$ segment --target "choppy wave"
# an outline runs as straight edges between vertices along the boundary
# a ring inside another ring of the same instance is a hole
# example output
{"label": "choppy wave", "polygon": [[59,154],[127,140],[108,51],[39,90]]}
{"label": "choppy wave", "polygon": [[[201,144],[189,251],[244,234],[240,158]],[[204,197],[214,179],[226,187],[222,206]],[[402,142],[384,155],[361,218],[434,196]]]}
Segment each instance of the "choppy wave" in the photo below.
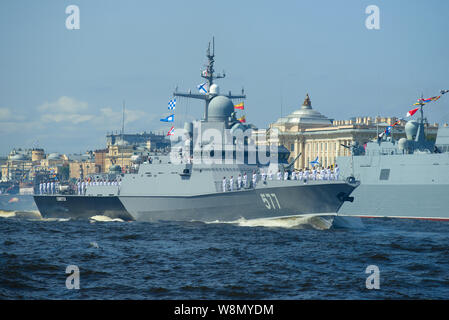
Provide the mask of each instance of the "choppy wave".
{"label": "choppy wave", "polygon": [[[273,219],[237,220],[229,222],[194,223],[165,222],[124,224],[120,223],[90,223],[85,220],[74,220],[69,223],[34,223],[27,219],[2,219],[0,226],[0,299],[183,299],[187,295],[191,299],[425,299],[446,299],[449,286],[449,262],[447,258],[449,243],[449,223],[385,219],[364,219],[365,228],[336,230],[339,225],[352,226],[353,222],[344,224],[346,218],[337,215],[319,216],[308,215]],[[81,289],[77,291],[66,289],[66,268],[69,264],[79,266],[81,278]],[[376,265],[380,271],[381,290],[367,290],[365,286],[368,275],[366,271],[368,265]],[[115,219],[100,217],[105,222]]]}

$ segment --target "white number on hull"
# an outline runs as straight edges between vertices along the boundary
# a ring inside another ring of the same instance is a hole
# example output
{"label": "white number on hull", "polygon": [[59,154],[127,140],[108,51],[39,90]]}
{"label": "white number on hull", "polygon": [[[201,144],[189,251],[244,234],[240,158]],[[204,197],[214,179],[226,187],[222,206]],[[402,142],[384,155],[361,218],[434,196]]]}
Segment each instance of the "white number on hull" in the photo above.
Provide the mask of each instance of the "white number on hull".
{"label": "white number on hull", "polygon": [[[268,210],[274,210],[281,209],[281,207],[276,195],[277,194],[271,193],[272,194],[267,193],[265,194],[261,193],[260,195],[262,200]],[[272,200],[274,199],[275,201]]]}

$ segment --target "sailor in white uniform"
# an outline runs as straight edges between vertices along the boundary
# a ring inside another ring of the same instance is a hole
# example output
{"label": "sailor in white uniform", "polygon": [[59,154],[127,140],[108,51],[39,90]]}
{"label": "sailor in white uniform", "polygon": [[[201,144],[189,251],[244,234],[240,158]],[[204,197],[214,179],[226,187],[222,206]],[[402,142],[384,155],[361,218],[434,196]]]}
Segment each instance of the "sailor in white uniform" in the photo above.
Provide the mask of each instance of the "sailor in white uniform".
{"label": "sailor in white uniform", "polygon": [[317,171],[315,165],[312,170],[312,178],[313,180],[317,180]]}
{"label": "sailor in white uniform", "polygon": [[269,180],[273,180],[273,174],[271,170],[270,170],[268,174],[268,178]]}
{"label": "sailor in white uniform", "polygon": [[233,191],[234,189],[234,179],[232,175],[229,181],[230,191]]}
{"label": "sailor in white uniform", "polygon": [[241,174],[239,174],[237,180],[237,187],[239,191],[242,187],[242,178]]}
{"label": "sailor in white uniform", "polygon": [[41,182],[39,185],[39,193],[42,194],[43,194],[43,185]]}
{"label": "sailor in white uniform", "polygon": [[245,188],[248,188],[248,180],[246,172],[245,172],[243,176],[243,183]]}
{"label": "sailor in white uniform", "polygon": [[289,176],[289,172],[287,171],[285,171],[284,174],[284,180],[288,180]]}
{"label": "sailor in white uniform", "polygon": [[305,182],[304,180],[305,184],[307,181],[308,179],[309,181],[309,170],[307,167],[305,170],[304,177]]}
{"label": "sailor in white uniform", "polygon": [[265,184],[267,177],[265,170],[264,172],[263,170],[261,174],[262,176],[262,180]]}
{"label": "sailor in white uniform", "polygon": [[253,172],[252,179],[253,188],[257,187],[256,186],[257,180],[257,174],[254,170]]}
{"label": "sailor in white uniform", "polygon": [[280,170],[278,170],[277,175],[277,180],[282,180],[282,174]]}
{"label": "sailor in white uniform", "polygon": [[300,169],[298,174],[298,178],[301,182],[303,179],[303,173],[302,169]]}
{"label": "sailor in white uniform", "polygon": [[335,175],[334,173],[335,177],[335,180],[339,180],[339,178],[340,170],[337,164],[336,164],[334,169]]}
{"label": "sailor in white uniform", "polygon": [[51,188],[50,182],[47,182],[47,189],[46,189],[48,194],[50,194],[51,190],[50,188]]}
{"label": "sailor in white uniform", "polygon": [[223,192],[226,192],[227,190],[227,182],[226,177],[224,177],[222,183],[222,188]]}

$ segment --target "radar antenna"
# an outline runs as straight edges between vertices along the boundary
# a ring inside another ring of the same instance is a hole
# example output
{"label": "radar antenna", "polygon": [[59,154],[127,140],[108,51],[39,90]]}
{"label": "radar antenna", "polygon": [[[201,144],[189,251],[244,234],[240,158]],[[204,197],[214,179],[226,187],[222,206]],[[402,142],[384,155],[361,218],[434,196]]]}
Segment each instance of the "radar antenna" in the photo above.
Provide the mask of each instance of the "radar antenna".
{"label": "radar antenna", "polygon": [[[215,95],[210,93],[210,89],[213,84],[215,79],[221,79],[225,77],[225,73],[219,73],[215,74],[214,66],[215,60],[215,49],[214,36],[212,42],[212,53],[211,50],[211,45],[210,41],[207,50],[206,55],[208,62],[206,69],[201,72],[201,77],[206,79],[208,85],[208,89],[207,93],[203,94],[192,94],[190,90],[188,93],[182,93],[177,91],[177,87],[173,95],[176,97],[183,97],[195,99],[204,100],[205,101],[205,105],[204,120],[207,121],[208,119],[208,110],[209,104],[212,99]],[[242,95],[232,95],[229,91],[229,94],[225,96],[231,99],[246,99],[246,95],[244,94],[242,89]]]}

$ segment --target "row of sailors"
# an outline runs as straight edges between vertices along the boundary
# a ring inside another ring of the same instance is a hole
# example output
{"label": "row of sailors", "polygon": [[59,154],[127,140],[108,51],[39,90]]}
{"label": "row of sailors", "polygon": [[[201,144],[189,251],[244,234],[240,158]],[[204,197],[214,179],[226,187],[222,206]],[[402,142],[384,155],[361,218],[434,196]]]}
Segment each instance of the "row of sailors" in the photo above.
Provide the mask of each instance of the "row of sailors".
{"label": "row of sailors", "polygon": [[103,181],[104,180],[101,180],[97,181],[78,181],[77,184],[77,188],[78,194],[85,194],[86,190],[87,187],[90,186],[117,186],[117,187],[121,185],[121,181],[114,180],[114,181],[107,180]]}
{"label": "row of sailors", "polygon": [[44,182],[39,184],[39,193],[42,194],[54,194],[58,192],[59,190],[59,182],[55,182],[51,181],[53,182]]}
{"label": "row of sailors", "polygon": [[[329,168],[331,167],[317,169],[313,167],[310,171],[307,167],[303,172],[302,169],[298,171],[293,171],[290,178],[292,180],[330,180],[339,180],[340,171],[337,164],[334,169]],[[289,179],[288,172],[285,172],[283,181]],[[279,176],[279,171],[278,174],[278,180],[283,180]]]}
{"label": "row of sailors", "polygon": [[[76,185],[77,187],[78,194],[80,194],[85,193],[87,186],[119,186],[121,185],[121,181],[105,181],[99,180],[101,181],[78,181]],[[59,193],[60,187],[59,182],[55,182],[51,181],[53,182],[40,183],[39,186],[39,193],[42,194],[54,194]]]}
{"label": "row of sailors", "polygon": [[[304,181],[305,184],[309,180],[339,180],[339,169],[337,164],[333,170],[329,167],[326,169],[322,167],[320,171],[314,168],[309,171],[308,167],[304,171],[301,169],[298,171],[292,171],[290,175],[288,170],[282,173],[279,169],[276,175],[277,180],[293,180]],[[230,191],[234,191],[234,187],[237,187],[237,191],[243,188],[248,188],[248,177],[245,171],[244,175],[239,174],[237,178],[236,185],[233,176],[230,177],[229,182],[226,177],[223,177],[222,186],[223,192]],[[260,173],[261,181],[266,182],[268,178],[268,180],[273,180],[273,174],[271,171],[267,173],[263,171]],[[251,183],[251,187],[255,188],[258,181],[258,174],[254,171],[253,171]]]}

